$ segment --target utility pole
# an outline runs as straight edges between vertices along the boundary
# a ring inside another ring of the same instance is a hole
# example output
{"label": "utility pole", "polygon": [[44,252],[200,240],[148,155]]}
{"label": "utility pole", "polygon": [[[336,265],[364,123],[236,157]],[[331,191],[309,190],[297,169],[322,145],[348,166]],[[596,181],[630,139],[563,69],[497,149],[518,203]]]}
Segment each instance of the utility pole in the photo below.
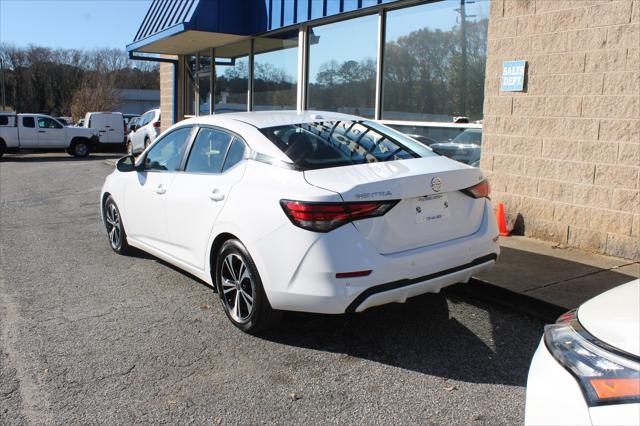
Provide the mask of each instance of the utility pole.
{"label": "utility pole", "polygon": [[465,7],[466,0],[460,0],[460,6],[461,28],[460,32],[461,36],[461,51],[462,55],[461,74],[460,93],[461,105],[461,114],[466,117],[466,106],[467,72],[467,50],[466,27],[466,11]]}
{"label": "utility pole", "polygon": [[4,66],[2,58],[0,56],[0,100],[2,107],[0,111],[4,112],[6,109],[5,86],[4,69]]}

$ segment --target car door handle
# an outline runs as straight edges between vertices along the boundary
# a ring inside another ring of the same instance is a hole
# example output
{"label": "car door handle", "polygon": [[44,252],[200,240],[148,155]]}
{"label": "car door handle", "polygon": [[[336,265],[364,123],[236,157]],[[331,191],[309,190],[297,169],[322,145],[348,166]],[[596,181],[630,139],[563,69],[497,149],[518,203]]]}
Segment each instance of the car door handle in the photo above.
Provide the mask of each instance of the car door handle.
{"label": "car door handle", "polygon": [[38,133],[46,133],[46,131],[44,130],[39,130]]}
{"label": "car door handle", "polygon": [[157,186],[156,191],[157,194],[161,195],[166,193],[166,187],[165,189],[164,185],[161,184]]}
{"label": "car door handle", "polygon": [[219,189],[215,188],[209,196],[210,199],[217,202],[222,201],[225,199],[225,195],[221,193],[220,193]]}

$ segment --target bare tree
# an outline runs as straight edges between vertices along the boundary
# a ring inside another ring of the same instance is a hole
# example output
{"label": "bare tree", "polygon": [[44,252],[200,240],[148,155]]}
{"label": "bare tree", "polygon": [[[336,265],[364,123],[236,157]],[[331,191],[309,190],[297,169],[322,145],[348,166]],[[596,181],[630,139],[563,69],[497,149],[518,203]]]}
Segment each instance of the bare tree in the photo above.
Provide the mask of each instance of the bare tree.
{"label": "bare tree", "polygon": [[117,88],[113,84],[110,78],[105,78],[98,75],[93,76],[85,79],[78,90],[74,93],[71,105],[71,112],[72,118],[76,121],[83,117],[87,112],[94,111],[113,111],[120,103],[120,94]]}
{"label": "bare tree", "polygon": [[54,49],[38,46],[18,47],[0,43],[0,55],[6,106],[19,112],[35,112],[56,115],[71,115],[74,96],[79,92],[78,96],[89,87],[95,93],[104,91],[103,99],[93,98],[94,106],[88,110],[106,109],[103,104],[110,105],[105,100],[114,99],[114,89],[159,89],[159,68],[157,64],[129,60],[126,52],[118,49],[99,49],[88,51],[73,49]]}

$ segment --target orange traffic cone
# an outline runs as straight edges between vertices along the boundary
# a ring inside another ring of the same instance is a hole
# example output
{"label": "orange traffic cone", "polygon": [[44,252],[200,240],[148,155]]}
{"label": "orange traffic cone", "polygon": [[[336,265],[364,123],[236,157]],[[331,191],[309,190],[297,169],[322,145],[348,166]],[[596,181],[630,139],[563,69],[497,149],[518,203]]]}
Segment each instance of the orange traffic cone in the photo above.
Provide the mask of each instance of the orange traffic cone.
{"label": "orange traffic cone", "polygon": [[503,203],[499,203],[497,208],[496,217],[500,236],[509,236],[510,234],[507,227],[505,211],[504,205]]}

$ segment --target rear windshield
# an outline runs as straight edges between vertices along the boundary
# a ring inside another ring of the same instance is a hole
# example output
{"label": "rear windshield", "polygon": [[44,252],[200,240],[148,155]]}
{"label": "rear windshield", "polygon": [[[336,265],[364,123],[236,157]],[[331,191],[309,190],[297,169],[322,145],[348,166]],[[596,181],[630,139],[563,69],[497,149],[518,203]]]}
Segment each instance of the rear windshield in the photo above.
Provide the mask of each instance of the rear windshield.
{"label": "rear windshield", "polygon": [[466,130],[458,135],[454,140],[454,142],[462,143],[471,144],[481,145],[482,137],[482,131],[479,129],[475,129],[473,130]]}
{"label": "rear windshield", "polygon": [[280,126],[261,129],[262,133],[293,161],[294,165],[303,170],[326,168],[368,163],[390,161],[433,156],[437,155],[421,144],[399,132],[374,122],[368,121],[324,121]]}

